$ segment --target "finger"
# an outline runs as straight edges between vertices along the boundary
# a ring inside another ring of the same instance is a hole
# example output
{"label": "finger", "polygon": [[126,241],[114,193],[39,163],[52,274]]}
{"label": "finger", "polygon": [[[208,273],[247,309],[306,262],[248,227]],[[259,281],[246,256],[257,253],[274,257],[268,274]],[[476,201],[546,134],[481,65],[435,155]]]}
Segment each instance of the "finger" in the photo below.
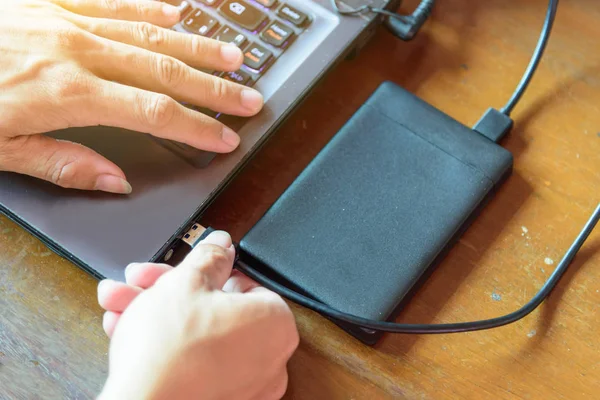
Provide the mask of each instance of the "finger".
{"label": "finger", "polygon": [[277,373],[276,377],[269,382],[262,390],[259,394],[253,397],[254,400],[278,400],[282,398],[285,394],[287,390],[289,379],[288,373],[285,367]]}
{"label": "finger", "polygon": [[127,266],[125,270],[125,275],[127,284],[145,289],[149,288],[163,275],[174,268],[165,264],[135,263]]}
{"label": "finger", "polygon": [[131,193],[132,189],[121,169],[114,164],[91,149],[76,143],[61,141],[42,135],[34,135],[32,136],[21,136],[7,140],[2,145],[2,154],[0,154],[0,169],[8,170],[46,180],[63,187],[68,188],[91,190],[98,190],[112,193],[123,194]]}
{"label": "finger", "polygon": [[242,66],[244,56],[241,50],[233,44],[226,43],[196,35],[178,32],[142,22],[128,22],[105,19],[87,18],[83,17],[76,22],[79,26],[96,35],[117,42],[124,43],[158,53],[171,56],[191,66],[218,71],[236,71]]}
{"label": "finger", "polygon": [[[279,316],[285,319],[290,325],[295,327],[295,318],[288,304],[280,295],[270,290],[260,286],[255,286],[245,292],[244,296],[248,304],[264,306],[269,305],[268,309],[272,312],[276,312]],[[298,332],[294,330],[295,339],[289,343],[295,343],[293,348],[290,353],[294,351],[298,344],[299,339],[298,336]]]}
{"label": "finger", "polygon": [[177,141],[202,150],[220,153],[232,152],[239,144],[240,138],[234,131],[217,121],[205,115],[187,108],[183,106],[170,97],[165,95],[142,90],[111,82],[104,82],[100,91],[94,98],[93,114],[88,107],[89,113],[83,120],[88,124],[97,124],[118,127],[135,131],[148,133],[158,137]]}
{"label": "finger", "polygon": [[52,2],[74,13],[93,17],[132,21],[144,21],[156,25],[167,27],[171,27],[180,21],[181,15],[178,7],[157,1],[147,0],[52,0]]}
{"label": "finger", "polygon": [[[113,50],[110,55],[105,56],[100,53],[93,53],[89,61],[89,67],[94,74],[106,80],[113,81],[158,93],[163,93],[180,101],[211,109],[215,111],[238,116],[252,116],[259,112],[263,106],[263,97],[258,91],[197,70],[174,58],[116,42],[111,46]],[[101,60],[95,58],[102,56]]]}
{"label": "finger", "polygon": [[236,270],[232,274],[223,287],[223,291],[231,293],[246,293],[254,290],[260,287],[260,285],[242,273]]}
{"label": "finger", "polygon": [[119,312],[124,312],[129,305],[143,290],[140,288],[123,283],[110,280],[102,280],[98,286],[98,301],[101,307],[108,311]]}
{"label": "finger", "polygon": [[111,312],[113,311],[108,311],[104,313],[102,325],[105,332],[109,338],[112,338],[115,329],[121,316],[121,313]]}
{"label": "finger", "polygon": [[233,262],[235,258],[235,252],[230,235],[228,233],[220,231],[216,231],[211,233],[208,237],[198,244],[179,266],[175,272],[193,275],[192,279],[192,283],[195,288],[203,288],[209,290],[221,290],[231,273],[233,268]]}

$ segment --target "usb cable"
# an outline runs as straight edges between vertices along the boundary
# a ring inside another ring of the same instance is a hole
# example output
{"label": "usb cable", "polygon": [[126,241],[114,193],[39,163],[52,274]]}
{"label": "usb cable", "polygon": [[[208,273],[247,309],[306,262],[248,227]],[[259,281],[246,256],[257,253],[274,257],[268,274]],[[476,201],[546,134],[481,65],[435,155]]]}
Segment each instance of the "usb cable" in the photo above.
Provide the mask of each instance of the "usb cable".
{"label": "usb cable", "polygon": [[[548,43],[558,9],[559,0],[550,0],[547,11],[543,28],[536,48],[526,71],[516,89],[507,104],[499,110],[495,108],[489,108],[472,129],[498,144],[513,128],[514,122],[510,115],[527,89],[541,61]],[[366,13],[374,13],[384,16],[384,26],[396,36],[405,41],[411,40],[415,37],[429,17],[435,4],[435,0],[422,0],[415,10],[411,15],[405,15],[369,5],[363,5],[356,8],[341,9],[337,0],[331,0],[332,6],[339,15],[354,16]]]}
{"label": "usb cable", "polygon": [[522,97],[530,83],[540,63],[548,43],[555,19],[559,1],[557,0],[550,0],[548,7],[542,32],[532,58],[525,73],[513,94],[506,105],[501,109],[490,108],[473,128],[473,130],[479,133],[497,143],[501,141],[512,129],[514,122],[510,115]]}

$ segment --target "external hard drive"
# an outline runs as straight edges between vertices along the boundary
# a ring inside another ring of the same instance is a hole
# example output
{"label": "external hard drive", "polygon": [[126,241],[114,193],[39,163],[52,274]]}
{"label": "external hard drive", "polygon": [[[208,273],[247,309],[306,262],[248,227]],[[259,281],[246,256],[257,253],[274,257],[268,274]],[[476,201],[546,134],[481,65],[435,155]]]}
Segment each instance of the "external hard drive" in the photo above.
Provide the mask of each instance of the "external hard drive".
{"label": "external hard drive", "polygon": [[[266,273],[288,286],[343,312],[381,321],[393,318],[427,274],[442,259],[512,170],[513,158],[508,151],[394,84],[387,82],[382,85],[337,134],[251,230],[240,242],[241,256],[249,259]],[[339,324],[366,343],[374,344],[382,334],[344,324]]]}

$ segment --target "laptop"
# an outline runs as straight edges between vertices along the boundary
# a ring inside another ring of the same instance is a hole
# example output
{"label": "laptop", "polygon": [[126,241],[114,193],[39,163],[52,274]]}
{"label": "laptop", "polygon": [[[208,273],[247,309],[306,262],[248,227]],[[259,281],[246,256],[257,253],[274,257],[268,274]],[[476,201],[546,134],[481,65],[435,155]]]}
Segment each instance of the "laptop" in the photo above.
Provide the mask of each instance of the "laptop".
{"label": "laptop", "polygon": [[[349,54],[366,43],[380,22],[375,15],[341,16],[334,11],[330,0],[168,0],[180,6],[184,19],[172,29],[233,42],[241,46],[245,55],[245,65],[238,72],[221,75],[226,79],[253,86],[265,96],[265,108],[257,116],[247,119],[238,119],[223,115],[212,115],[237,131],[242,139],[240,147],[233,153],[225,155],[210,154],[176,143],[157,139],[145,134],[107,127],[75,128],[49,134],[55,137],[84,144],[108,158],[123,169],[134,189],[132,195],[126,196],[63,189],[36,179],[6,172],[0,173],[0,206],[2,212],[41,240],[51,249],[98,278],[124,280],[124,267],[133,262],[166,262],[183,236],[236,174],[328,71]],[[401,0],[369,0],[373,6],[391,9],[398,7]],[[366,0],[345,0],[337,2],[342,10],[363,5]]]}

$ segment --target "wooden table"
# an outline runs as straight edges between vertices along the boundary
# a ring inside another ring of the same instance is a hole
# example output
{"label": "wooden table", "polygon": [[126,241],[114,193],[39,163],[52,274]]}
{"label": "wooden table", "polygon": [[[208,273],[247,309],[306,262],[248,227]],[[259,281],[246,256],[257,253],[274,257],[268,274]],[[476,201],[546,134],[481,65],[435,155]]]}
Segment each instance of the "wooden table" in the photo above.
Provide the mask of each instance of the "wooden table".
{"label": "wooden table", "polygon": [[[504,144],[515,154],[516,168],[508,183],[401,315],[400,321],[439,322],[464,321],[500,315],[518,308],[538,290],[600,199],[600,3],[595,0],[563,0],[546,58],[533,84],[514,114],[518,126]],[[524,321],[499,329],[479,333],[435,336],[386,336],[376,348],[365,347],[319,316],[293,306],[303,341],[291,363],[288,399],[373,399],[378,398],[443,399],[520,398],[563,399],[600,398],[600,317],[600,232],[595,233],[549,300]],[[537,40],[547,1],[440,0],[433,19],[415,42],[402,43],[382,29],[356,61],[345,62],[331,74],[213,206],[204,221],[230,231],[239,239],[360,105],[383,80],[393,80],[466,124],[473,124],[488,106],[501,106],[519,80]],[[20,398],[91,398],[100,390],[107,371],[106,363],[108,342],[101,330],[101,311],[96,304],[95,280],[56,255],[11,222],[0,218],[0,398],[6,398],[6,387]]]}

